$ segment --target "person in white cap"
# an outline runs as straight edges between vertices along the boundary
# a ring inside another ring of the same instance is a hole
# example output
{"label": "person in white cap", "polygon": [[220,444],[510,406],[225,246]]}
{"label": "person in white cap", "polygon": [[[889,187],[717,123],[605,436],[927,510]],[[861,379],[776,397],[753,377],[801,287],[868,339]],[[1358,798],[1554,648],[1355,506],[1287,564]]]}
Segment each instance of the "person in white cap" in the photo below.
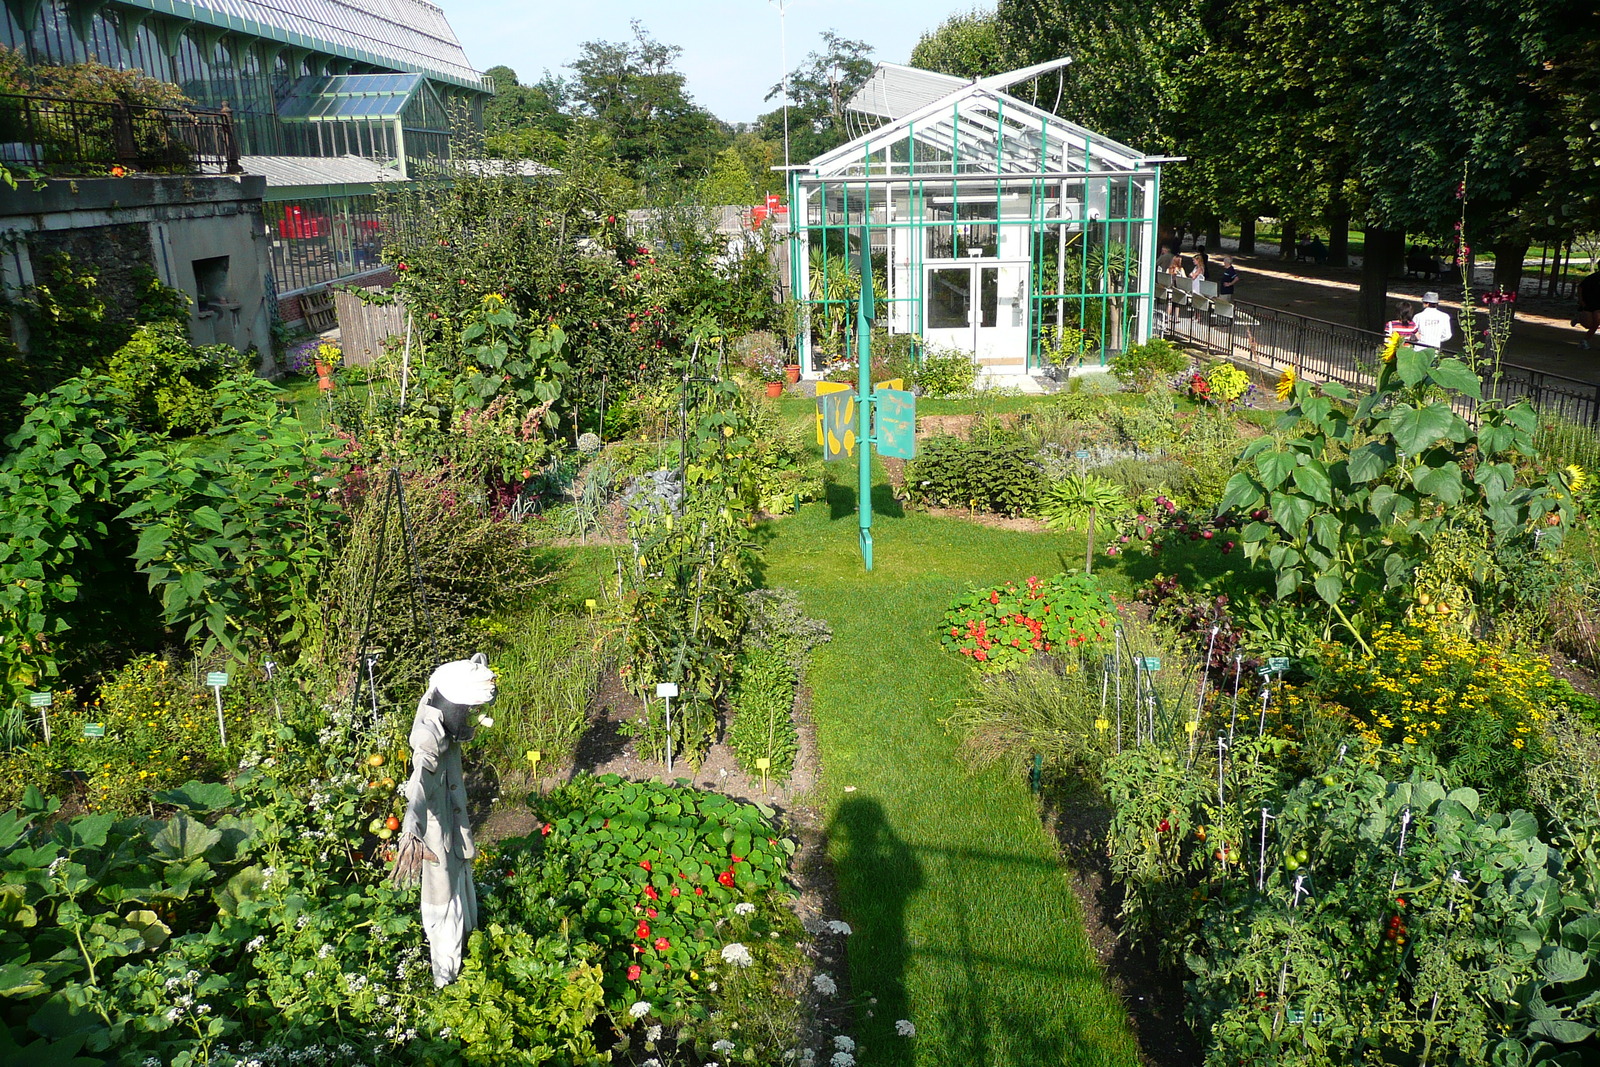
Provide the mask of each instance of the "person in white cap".
{"label": "person in white cap", "polygon": [[1416,330],[1414,344],[1418,347],[1438,349],[1453,336],[1453,330],[1449,314],[1438,307],[1440,298],[1438,293],[1430,291],[1424,294],[1422,298],[1424,309],[1417,313],[1414,320]]}
{"label": "person in white cap", "polygon": [[481,652],[470,659],[443,664],[430,675],[429,688],[419,703],[409,737],[414,769],[403,790],[407,801],[393,877],[399,885],[421,884],[421,913],[430,948],[433,978],[437,988],[453,982],[459,974],[467,934],[477,927],[477,903],[471,863],[477,853],[469,822],[460,746],[474,736],[477,721],[493,722],[473,713],[496,697],[496,677]]}

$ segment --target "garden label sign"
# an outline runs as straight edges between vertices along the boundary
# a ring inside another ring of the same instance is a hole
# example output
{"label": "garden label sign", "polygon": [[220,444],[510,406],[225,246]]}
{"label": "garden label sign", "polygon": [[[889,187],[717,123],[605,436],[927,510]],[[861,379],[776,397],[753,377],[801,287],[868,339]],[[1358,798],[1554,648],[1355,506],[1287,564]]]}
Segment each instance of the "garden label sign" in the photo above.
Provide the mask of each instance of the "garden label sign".
{"label": "garden label sign", "polygon": [[47,746],[51,741],[51,733],[46,710],[53,705],[53,696],[50,691],[29,694],[29,707],[39,709],[43,736]]}
{"label": "garden label sign", "polygon": [[915,454],[915,398],[898,379],[874,389],[871,385],[871,325],[876,311],[868,232],[864,226],[859,232],[857,263],[863,281],[857,303],[857,384],[854,396],[840,383],[818,383],[818,436],[827,462],[854,457],[858,462],[858,531],[864,567],[869,572],[873,569],[871,487],[871,445],[876,445],[880,456],[912,460]]}
{"label": "garden label sign", "polygon": [[229,683],[229,675],[225,672],[214,672],[206,674],[206,686],[213,688],[216,698],[219,735],[222,747],[226,749],[227,745],[221,689]]}

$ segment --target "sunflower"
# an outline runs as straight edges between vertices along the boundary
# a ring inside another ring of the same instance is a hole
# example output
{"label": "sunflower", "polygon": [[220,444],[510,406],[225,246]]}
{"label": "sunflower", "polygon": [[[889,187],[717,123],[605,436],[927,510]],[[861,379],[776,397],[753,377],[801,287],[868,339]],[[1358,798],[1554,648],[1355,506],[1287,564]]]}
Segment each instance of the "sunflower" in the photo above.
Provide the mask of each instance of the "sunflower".
{"label": "sunflower", "polygon": [[1281,402],[1285,402],[1292,396],[1297,378],[1295,370],[1291,367],[1284,370],[1276,385],[1276,397]]}
{"label": "sunflower", "polygon": [[1401,339],[1400,332],[1396,331],[1390,334],[1384,347],[1381,353],[1382,361],[1386,363],[1393,362],[1395,358]]}
{"label": "sunflower", "polygon": [[1587,481],[1586,471],[1576,463],[1567,465],[1564,469],[1570,489],[1574,496],[1581,495],[1584,491]]}

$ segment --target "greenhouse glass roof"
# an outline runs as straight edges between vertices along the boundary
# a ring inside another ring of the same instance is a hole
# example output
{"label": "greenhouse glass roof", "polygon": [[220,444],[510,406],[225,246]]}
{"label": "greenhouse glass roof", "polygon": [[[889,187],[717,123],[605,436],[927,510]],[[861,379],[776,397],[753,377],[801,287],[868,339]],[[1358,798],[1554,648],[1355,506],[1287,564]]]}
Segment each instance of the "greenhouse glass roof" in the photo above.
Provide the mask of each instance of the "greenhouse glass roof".
{"label": "greenhouse glass roof", "polygon": [[422,72],[437,80],[491,92],[486,79],[472,67],[442,10],[426,0],[117,0],[122,4],[379,66]]}
{"label": "greenhouse glass roof", "polygon": [[1003,92],[1003,88],[1060,62],[951,87],[952,79],[904,68],[881,68],[851,102],[850,109],[867,121],[889,118],[888,122],[811,161],[811,173],[801,173],[801,179],[822,178],[1057,174],[1132,170],[1157,159]]}
{"label": "greenhouse glass roof", "polygon": [[384,120],[398,117],[406,104],[422,85],[425,78],[419,74],[378,74],[303,78],[298,81],[279,110],[280,119],[290,122]]}

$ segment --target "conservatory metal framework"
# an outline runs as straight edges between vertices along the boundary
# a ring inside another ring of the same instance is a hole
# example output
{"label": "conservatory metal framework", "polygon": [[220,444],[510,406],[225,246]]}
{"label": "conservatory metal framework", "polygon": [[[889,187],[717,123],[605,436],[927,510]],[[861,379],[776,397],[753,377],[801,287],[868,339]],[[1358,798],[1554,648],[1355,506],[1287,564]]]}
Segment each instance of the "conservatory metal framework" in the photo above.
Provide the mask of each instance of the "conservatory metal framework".
{"label": "conservatory metal framework", "polygon": [[916,335],[921,345],[970,352],[988,377],[1025,376],[1050,363],[1105,363],[1109,356],[1150,336],[1155,309],[1154,282],[1161,165],[1172,158],[1146,155],[1006,93],[1005,89],[1059,69],[1067,59],[972,82],[884,64],[850,102],[853,122],[878,126],[789,174],[791,291],[798,297],[796,332],[802,367],[813,378],[848,351],[849,306],[862,283],[850,268],[864,231],[871,250],[880,324],[891,333]]}

